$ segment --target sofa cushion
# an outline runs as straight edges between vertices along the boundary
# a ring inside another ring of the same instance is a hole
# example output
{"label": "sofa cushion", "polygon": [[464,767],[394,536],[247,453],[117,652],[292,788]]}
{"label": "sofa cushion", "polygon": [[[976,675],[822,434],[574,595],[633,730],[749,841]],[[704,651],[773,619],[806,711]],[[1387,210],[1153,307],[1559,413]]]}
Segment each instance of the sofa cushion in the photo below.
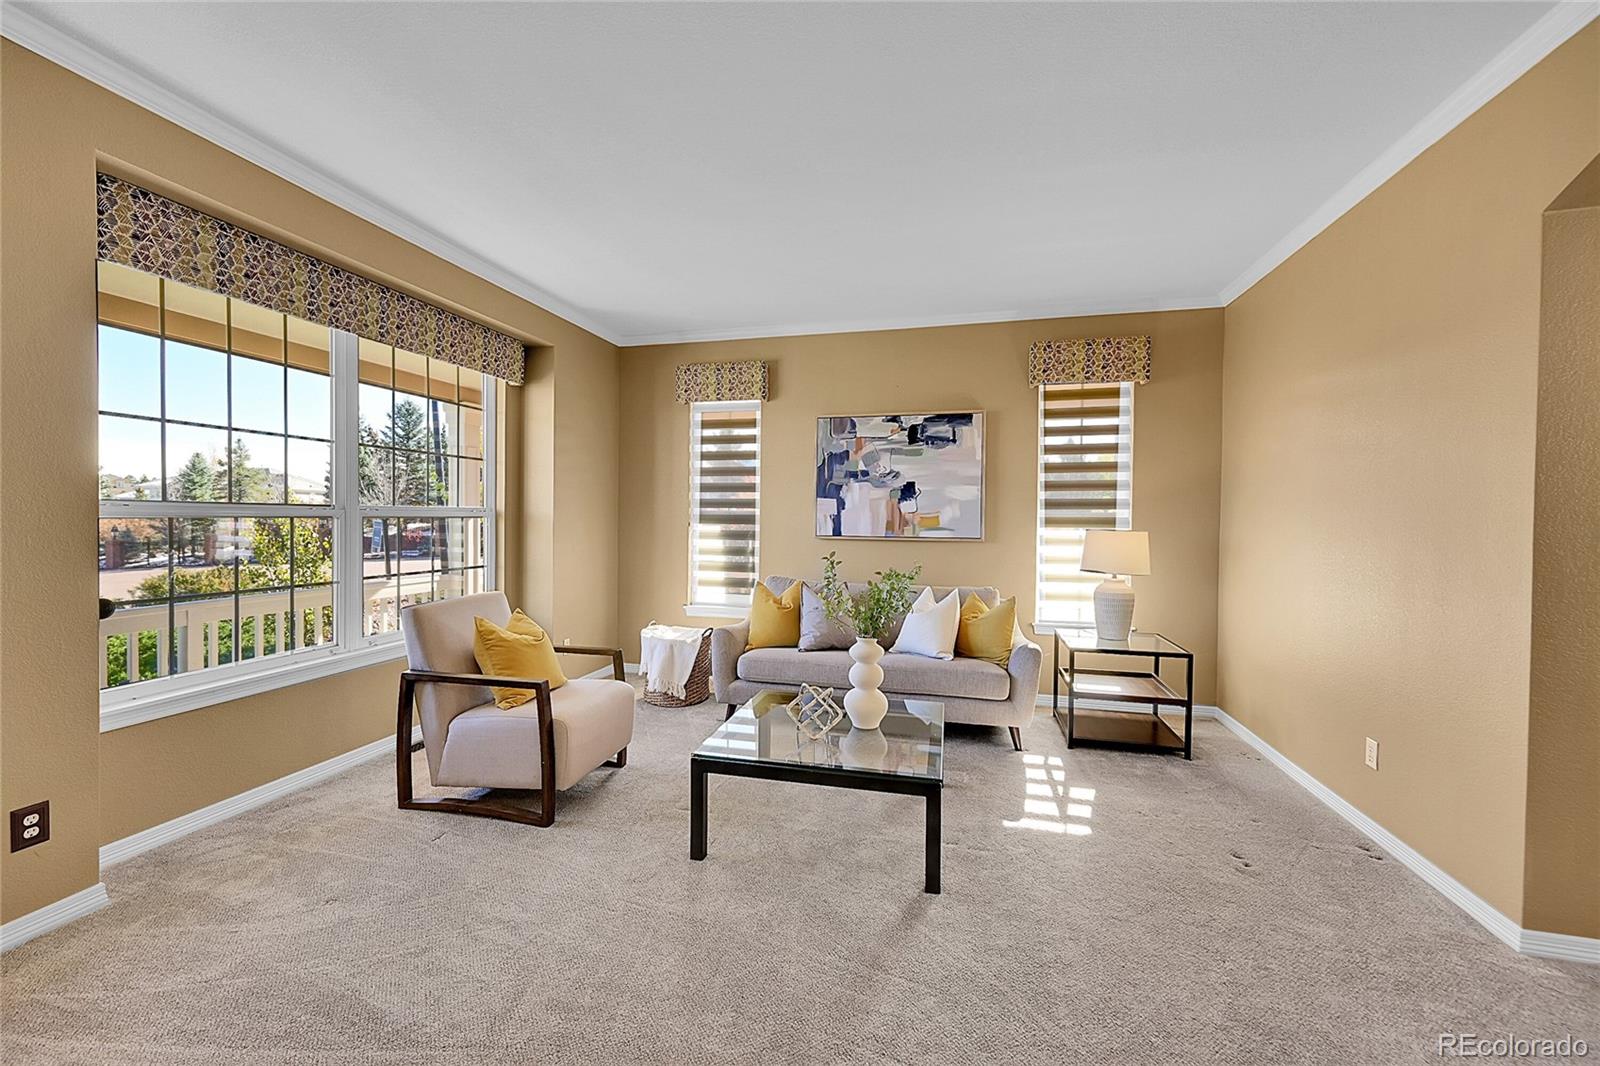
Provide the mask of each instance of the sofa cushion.
{"label": "sofa cushion", "polygon": [[947,594],[942,600],[935,597],[931,589],[924,588],[905,616],[891,651],[947,660],[954,659],[954,649],[961,620],[961,603],[955,593]]}
{"label": "sofa cushion", "polygon": [[[431,780],[437,786],[540,789],[541,781],[537,701],[503,709],[490,703],[460,713],[449,724],[438,771]],[[628,745],[632,736],[636,693],[630,684],[608,679],[576,678],[551,693],[551,705],[557,790],[565,790]]]}
{"label": "sofa cushion", "polygon": [[990,608],[973,594],[963,603],[955,648],[957,656],[981,659],[1002,666],[1007,665],[1019,631],[1016,620],[1016,597],[1009,597]]}
{"label": "sofa cushion", "polygon": [[829,617],[820,595],[808,582],[803,586],[801,614],[801,631],[798,645],[800,650],[810,652],[814,651],[847,649],[853,641],[853,636],[843,625]]}
{"label": "sofa cushion", "polygon": [[[879,660],[885,676],[881,688],[888,693],[933,697],[941,696],[1001,700],[1009,697],[1010,677],[1006,670],[994,664],[974,659],[941,660],[890,652]],[[799,652],[795,649],[768,648],[748,650],[738,659],[737,674],[741,680],[794,687],[803,682],[845,690],[849,689],[848,671],[853,662],[846,651]]]}

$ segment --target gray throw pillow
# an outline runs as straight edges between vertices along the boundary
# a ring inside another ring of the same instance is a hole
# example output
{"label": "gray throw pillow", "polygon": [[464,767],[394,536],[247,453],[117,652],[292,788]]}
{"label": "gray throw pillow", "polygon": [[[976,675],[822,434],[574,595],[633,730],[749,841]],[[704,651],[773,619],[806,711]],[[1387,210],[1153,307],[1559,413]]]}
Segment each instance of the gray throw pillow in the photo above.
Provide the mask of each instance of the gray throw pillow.
{"label": "gray throw pillow", "polygon": [[800,636],[798,646],[800,651],[814,651],[848,649],[854,641],[851,633],[837,622],[829,618],[819,595],[807,582],[802,591]]}

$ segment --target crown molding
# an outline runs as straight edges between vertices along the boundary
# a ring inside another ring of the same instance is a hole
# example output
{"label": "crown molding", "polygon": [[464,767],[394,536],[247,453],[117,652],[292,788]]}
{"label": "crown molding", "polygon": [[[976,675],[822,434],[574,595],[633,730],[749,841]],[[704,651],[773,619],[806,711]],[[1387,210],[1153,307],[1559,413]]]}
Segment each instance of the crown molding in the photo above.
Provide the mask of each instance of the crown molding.
{"label": "crown molding", "polygon": [[1064,318],[1210,309],[1223,307],[1216,297],[1208,294],[1166,299],[1066,302],[1012,309],[949,315],[863,320],[824,321],[765,326],[738,327],[722,330],[687,330],[645,334],[623,335],[614,342],[621,347],[739,340],[931,328],[951,326],[993,324]]}
{"label": "crown molding", "polygon": [[418,220],[379,201],[215,113],[183,97],[143,73],[77,39],[35,15],[10,3],[0,3],[0,35],[364,220],[526,300],[614,344],[612,332],[581,311],[536,284],[470,250]]}
{"label": "crown molding", "polygon": [[1245,292],[1511,84],[1600,15],[1600,0],[1563,0],[1540,19],[1286,235],[1222,290],[1216,301],[1225,307]]}

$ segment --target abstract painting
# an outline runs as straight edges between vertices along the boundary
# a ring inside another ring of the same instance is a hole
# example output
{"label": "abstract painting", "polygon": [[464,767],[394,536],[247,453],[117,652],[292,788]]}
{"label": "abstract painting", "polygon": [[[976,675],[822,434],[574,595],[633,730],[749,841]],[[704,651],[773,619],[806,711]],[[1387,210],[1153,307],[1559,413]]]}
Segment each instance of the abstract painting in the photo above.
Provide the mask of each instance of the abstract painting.
{"label": "abstract painting", "polygon": [[816,533],[822,537],[983,539],[983,413],[950,413],[828,417],[818,418],[816,460]]}

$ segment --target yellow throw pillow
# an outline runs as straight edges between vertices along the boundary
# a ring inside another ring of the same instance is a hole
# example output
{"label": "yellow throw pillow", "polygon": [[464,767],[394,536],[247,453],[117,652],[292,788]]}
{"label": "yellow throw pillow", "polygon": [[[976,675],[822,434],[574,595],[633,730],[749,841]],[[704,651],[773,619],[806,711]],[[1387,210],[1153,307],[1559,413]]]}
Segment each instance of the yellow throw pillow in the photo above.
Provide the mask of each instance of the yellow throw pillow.
{"label": "yellow throw pillow", "polygon": [[970,594],[962,607],[955,648],[956,656],[980,659],[1005,667],[1009,664],[1016,621],[1016,599],[1012,597],[1001,600],[991,608],[975,594]]}
{"label": "yellow throw pillow", "polygon": [[796,580],[781,597],[772,593],[763,582],[756,584],[753,595],[747,648],[782,647],[798,646],[800,633],[802,582]]}
{"label": "yellow throw pillow", "polygon": [[[547,681],[552,691],[567,682],[548,634],[518,609],[507,627],[501,627],[481,617],[475,617],[474,654],[481,672],[491,676]],[[533,689],[492,687],[496,706],[502,708],[517,707],[535,699]]]}
{"label": "yellow throw pillow", "polygon": [[547,638],[547,632],[520,608],[515,608],[507,624],[503,628],[511,633],[538,638]]}

